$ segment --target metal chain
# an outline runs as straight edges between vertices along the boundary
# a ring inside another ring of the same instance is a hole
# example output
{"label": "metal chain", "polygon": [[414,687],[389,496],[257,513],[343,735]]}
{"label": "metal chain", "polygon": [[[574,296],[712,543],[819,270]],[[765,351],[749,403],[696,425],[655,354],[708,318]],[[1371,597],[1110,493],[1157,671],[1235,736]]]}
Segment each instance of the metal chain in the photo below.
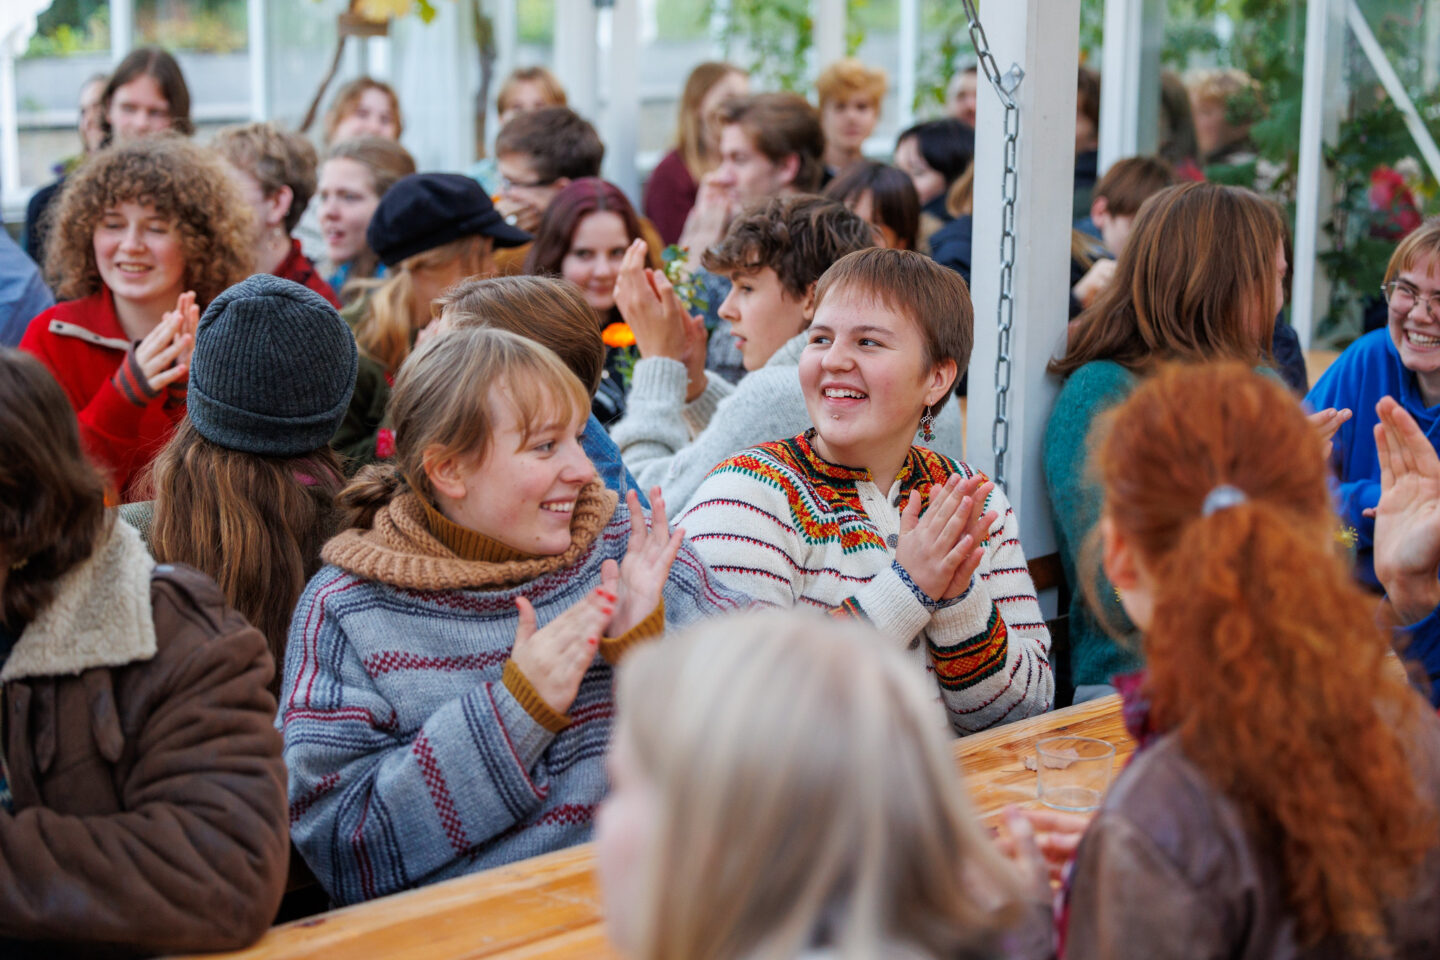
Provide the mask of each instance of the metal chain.
{"label": "metal chain", "polygon": [[1018,192],[1018,138],[1020,126],[1019,107],[1014,95],[1024,77],[1024,72],[1016,63],[1002,76],[988,45],[988,39],[979,18],[974,0],[962,0],[971,39],[977,58],[977,65],[997,94],[1004,109],[1004,169],[1002,181],[1002,233],[1000,243],[1000,291],[997,309],[998,337],[995,376],[995,417],[992,425],[993,481],[1002,491],[1006,489],[1005,459],[1009,446],[1008,395],[1012,373],[1011,338],[1015,310],[1014,269],[1016,251],[1015,208]]}

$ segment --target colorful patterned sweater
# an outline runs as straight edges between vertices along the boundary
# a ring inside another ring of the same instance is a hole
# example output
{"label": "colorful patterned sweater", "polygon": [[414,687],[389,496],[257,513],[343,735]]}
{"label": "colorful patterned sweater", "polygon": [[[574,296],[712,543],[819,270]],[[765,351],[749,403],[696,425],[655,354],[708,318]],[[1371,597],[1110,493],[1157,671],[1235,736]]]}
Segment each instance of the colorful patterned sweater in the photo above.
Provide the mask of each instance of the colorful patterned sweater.
{"label": "colorful patterned sweater", "polygon": [[[380,512],[372,529],[346,531],[325,547],[326,566],[312,579],[298,604],[288,642],[278,723],[283,732],[289,780],[291,838],[333,900],[346,905],[588,841],[593,813],[605,790],[604,756],[611,730],[614,641],[605,640],[565,717],[548,711],[509,659],[517,627],[516,596],[528,597],[542,627],[598,585],[602,561],[623,558],[628,543],[629,515],[597,481],[576,506],[571,550],[560,557],[494,563],[461,559],[429,530],[418,496],[403,494]],[[689,547],[683,545],[662,594],[665,623],[681,625],[744,604],[744,598],[717,584]]]}
{"label": "colorful patterned sweater", "polygon": [[926,507],[931,489],[956,471],[971,477],[970,467],[916,446],[887,494],[873,482],[868,471],[831,464],[816,455],[805,435],[751,448],[721,463],[697,491],[681,521],[695,549],[720,580],[762,602],[782,606],[804,604],[866,618],[914,654],[917,666],[933,674],[954,732],[965,734],[1047,711],[1053,700],[1053,679],[1048,658],[1050,642],[1021,546],[1014,511],[997,489],[986,506],[999,515],[985,544],[985,556],[965,594],[937,603],[918,589],[894,558],[902,504],[911,491],[919,491]]}

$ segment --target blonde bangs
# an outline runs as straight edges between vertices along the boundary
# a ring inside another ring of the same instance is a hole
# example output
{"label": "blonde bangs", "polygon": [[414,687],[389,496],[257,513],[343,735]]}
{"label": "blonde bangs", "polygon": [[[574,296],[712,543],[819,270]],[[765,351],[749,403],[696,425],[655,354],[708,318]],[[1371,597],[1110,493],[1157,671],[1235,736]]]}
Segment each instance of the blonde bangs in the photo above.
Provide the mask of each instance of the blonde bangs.
{"label": "blonde bangs", "polygon": [[579,379],[553,352],[546,350],[526,357],[512,369],[498,385],[514,407],[522,432],[522,446],[538,435],[552,429],[562,429],[578,421],[582,423],[589,417],[591,397]]}

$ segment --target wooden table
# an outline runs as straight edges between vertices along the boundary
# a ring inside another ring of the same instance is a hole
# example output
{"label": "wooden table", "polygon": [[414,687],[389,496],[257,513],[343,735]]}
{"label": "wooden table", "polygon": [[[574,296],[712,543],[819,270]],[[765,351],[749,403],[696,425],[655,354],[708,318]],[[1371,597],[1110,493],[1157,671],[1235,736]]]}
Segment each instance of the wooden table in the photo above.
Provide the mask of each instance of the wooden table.
{"label": "wooden table", "polygon": [[[383,957],[395,960],[590,958],[618,960],[605,938],[600,897],[596,882],[593,845],[588,844],[276,927],[250,949],[220,956],[238,960],[285,960],[314,957]],[[955,741],[955,757],[964,772],[978,815],[992,822],[1008,803],[1035,806],[1035,774],[1023,764],[1037,740],[1054,735],[1091,736],[1116,744],[1116,772],[1135,747],[1121,723],[1118,698],[1113,696],[1002,727]]]}

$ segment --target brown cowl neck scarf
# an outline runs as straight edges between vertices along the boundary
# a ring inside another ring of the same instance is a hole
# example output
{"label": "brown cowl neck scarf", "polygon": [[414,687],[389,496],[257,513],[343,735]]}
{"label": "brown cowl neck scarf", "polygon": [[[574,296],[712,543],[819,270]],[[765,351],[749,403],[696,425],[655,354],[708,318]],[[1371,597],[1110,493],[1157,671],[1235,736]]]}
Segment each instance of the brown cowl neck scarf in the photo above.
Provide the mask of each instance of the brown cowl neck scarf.
{"label": "brown cowl neck scarf", "polygon": [[619,497],[597,480],[582,488],[571,521],[572,542],[568,550],[558,555],[495,562],[461,559],[434,535],[427,520],[426,503],[413,491],[402,492],[377,512],[372,528],[350,528],[331,539],[322,550],[323,560],[360,577],[402,588],[423,590],[506,589],[574,564],[586,553],[613,515]]}

